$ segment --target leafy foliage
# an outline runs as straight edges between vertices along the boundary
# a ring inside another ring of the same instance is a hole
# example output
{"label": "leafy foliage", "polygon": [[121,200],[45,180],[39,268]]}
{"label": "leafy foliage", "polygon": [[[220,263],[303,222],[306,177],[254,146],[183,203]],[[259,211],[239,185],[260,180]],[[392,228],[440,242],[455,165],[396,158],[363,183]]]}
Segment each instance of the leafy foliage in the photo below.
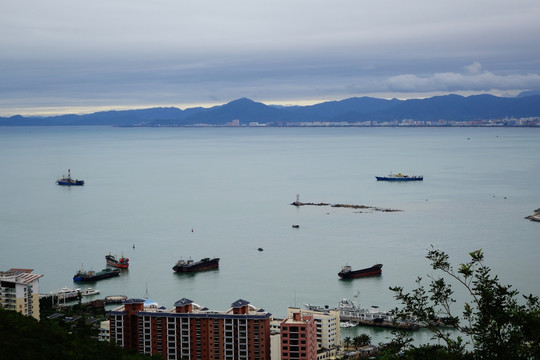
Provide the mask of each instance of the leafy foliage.
{"label": "leafy foliage", "polygon": [[[425,258],[430,260],[433,269],[441,272],[443,276],[428,276],[431,282],[427,288],[422,284],[422,277],[417,279],[417,288],[408,293],[401,287],[390,287],[404,307],[395,311],[402,317],[414,316],[420,321],[426,324],[433,333],[433,339],[441,340],[444,346],[434,346],[426,345],[419,347],[412,346],[409,339],[405,339],[399,334],[395,343],[401,345],[386,352],[386,356],[405,350],[402,354],[405,358],[416,359],[428,358],[441,359],[540,359],[540,305],[538,297],[532,295],[524,296],[525,304],[520,304],[516,299],[519,293],[508,285],[501,285],[497,276],[491,276],[491,269],[484,264],[484,255],[480,249],[470,253],[470,262],[460,265],[456,272],[453,268],[446,253],[432,247]],[[462,317],[454,315],[452,306],[455,302],[452,287],[448,279],[465,288],[470,298],[465,302]],[[446,326],[457,328],[462,336],[453,337]]]}
{"label": "leafy foliage", "polygon": [[354,337],[352,341],[355,348],[356,349],[360,348],[361,347],[367,346],[371,344],[371,338],[369,335],[365,334],[361,334],[358,336]]}
{"label": "leafy foliage", "polygon": [[[25,316],[13,311],[4,310],[0,308],[0,358],[5,359],[15,359],[36,360],[41,359],[64,360],[93,360],[98,359],[109,360],[122,360],[151,359],[146,356],[128,352],[109,343],[101,342],[89,337],[85,330],[78,333],[70,333],[53,321],[43,320],[39,322],[33,318]],[[80,326],[84,326],[83,322]]]}

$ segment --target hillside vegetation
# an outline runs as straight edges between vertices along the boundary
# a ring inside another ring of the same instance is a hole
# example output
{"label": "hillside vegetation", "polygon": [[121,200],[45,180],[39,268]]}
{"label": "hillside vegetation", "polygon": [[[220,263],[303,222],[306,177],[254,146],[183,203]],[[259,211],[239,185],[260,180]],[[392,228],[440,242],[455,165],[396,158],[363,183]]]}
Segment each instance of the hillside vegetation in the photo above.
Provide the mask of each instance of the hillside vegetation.
{"label": "hillside vegetation", "polygon": [[[36,359],[60,360],[64,359],[75,360],[94,360],[98,359],[107,360],[132,360],[151,359],[150,357],[128,352],[109,343],[99,341],[88,336],[88,332],[82,331],[75,333],[70,333],[68,328],[64,328],[57,323],[46,319],[39,322],[32,318],[25,316],[13,311],[8,311],[0,308],[0,359],[20,359],[31,360]],[[85,326],[84,321],[78,326]],[[151,357],[157,359],[161,357]]]}

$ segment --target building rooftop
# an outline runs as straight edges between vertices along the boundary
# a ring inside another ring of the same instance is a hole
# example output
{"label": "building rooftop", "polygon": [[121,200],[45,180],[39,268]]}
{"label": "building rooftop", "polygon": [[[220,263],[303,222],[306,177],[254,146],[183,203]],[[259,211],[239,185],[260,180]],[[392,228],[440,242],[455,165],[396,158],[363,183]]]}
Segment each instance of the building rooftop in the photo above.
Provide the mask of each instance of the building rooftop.
{"label": "building rooftop", "polygon": [[[173,308],[167,310],[165,307],[156,305],[158,303],[149,303],[143,299],[127,299],[124,304],[145,303],[142,313],[159,313],[165,316],[189,316],[225,317],[235,317],[254,316],[264,318],[271,317],[271,314],[263,309],[255,307],[247,301],[240,299],[234,302],[229,309],[225,311],[213,310],[198,304],[187,298],[182,298],[175,303]],[[186,305],[191,305],[191,309],[190,313],[177,313],[175,308],[185,306]],[[111,311],[111,314],[124,312],[124,305],[121,305]],[[247,307],[247,313],[241,314],[235,313],[234,310],[242,307]]]}
{"label": "building rooftop", "polygon": [[38,279],[44,276],[40,274],[32,274],[33,269],[12,268],[7,271],[0,271],[0,279],[6,280],[10,280],[22,284],[29,284]]}

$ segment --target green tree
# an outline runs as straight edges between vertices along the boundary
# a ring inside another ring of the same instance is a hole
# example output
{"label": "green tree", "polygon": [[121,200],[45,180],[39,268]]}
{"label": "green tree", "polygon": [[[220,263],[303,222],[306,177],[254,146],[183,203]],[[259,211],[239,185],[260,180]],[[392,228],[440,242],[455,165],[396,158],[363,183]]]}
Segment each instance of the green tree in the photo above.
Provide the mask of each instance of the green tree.
{"label": "green tree", "polygon": [[345,337],[344,342],[344,347],[345,349],[349,349],[351,345],[352,342],[351,337]]}
{"label": "green tree", "polygon": [[[417,278],[417,288],[408,293],[401,287],[391,287],[396,299],[402,303],[403,308],[395,310],[402,317],[414,316],[429,327],[433,332],[433,338],[442,341],[442,346],[427,346],[413,347],[407,339],[395,342],[403,345],[398,349],[404,351],[405,358],[421,359],[420,353],[438,353],[440,359],[540,359],[540,304],[537,296],[524,296],[524,305],[517,301],[518,290],[512,290],[510,285],[501,285],[497,276],[491,276],[491,269],[484,264],[484,256],[481,250],[470,252],[470,262],[460,265],[456,272],[453,268],[446,253],[432,247],[426,256],[430,261],[433,269],[438,271],[442,276],[429,275],[430,283],[427,289],[422,283],[422,278]],[[454,292],[449,280],[465,288],[469,296],[465,303],[461,317],[455,316],[452,306],[456,301],[453,297]],[[463,335],[456,337],[442,324],[454,327]]]}
{"label": "green tree", "polygon": [[353,346],[354,346],[357,351],[359,347],[367,346],[371,344],[371,339],[369,335],[365,334],[360,334],[352,339]]}
{"label": "green tree", "polygon": [[354,338],[356,339],[358,338],[359,347],[368,346],[371,344],[371,338],[369,335],[365,334],[361,334],[358,336]]}
{"label": "green tree", "polygon": [[101,342],[89,337],[84,332],[69,332],[54,321],[45,319],[38,321],[31,317],[25,316],[14,311],[10,311],[0,308],[0,359],[9,359],[40,360],[45,359],[64,360],[136,360],[163,359],[158,354],[151,357],[125,350],[107,342]]}
{"label": "green tree", "polygon": [[361,340],[359,336],[355,336],[352,340],[353,345],[356,351],[357,349],[358,351],[358,348],[362,346],[361,344]]}

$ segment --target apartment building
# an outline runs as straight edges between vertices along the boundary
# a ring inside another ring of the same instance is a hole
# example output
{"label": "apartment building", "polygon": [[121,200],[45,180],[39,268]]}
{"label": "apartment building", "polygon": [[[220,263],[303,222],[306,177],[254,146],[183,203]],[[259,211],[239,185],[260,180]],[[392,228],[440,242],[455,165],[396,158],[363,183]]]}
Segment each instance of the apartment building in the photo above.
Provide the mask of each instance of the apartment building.
{"label": "apartment building", "polygon": [[340,321],[340,310],[335,310],[319,311],[303,309],[294,307],[289,307],[287,311],[288,317],[292,317],[292,314],[299,312],[303,314],[312,315],[315,321],[317,333],[317,344],[318,350],[325,350],[336,349],[341,346]]}
{"label": "apartment building", "polygon": [[149,303],[144,299],[129,299],[121,306],[109,312],[110,328],[110,338],[120,346],[148,355],[159,354],[166,360],[186,359],[229,360],[270,360],[270,326],[271,314],[262,309],[254,307],[247,301],[240,299],[234,302],[229,310],[225,311],[210,310],[195,303],[191,300],[184,298],[175,303],[173,308],[168,310],[153,303]]}
{"label": "apartment building", "polygon": [[291,317],[289,317],[282,321],[280,326],[281,340],[281,360],[317,360],[317,335],[316,324],[313,315],[302,314],[301,312],[294,312]]}
{"label": "apartment building", "polygon": [[0,307],[9,310],[16,311],[24,315],[40,320],[39,301],[39,279],[44,275],[37,274],[33,274],[33,269],[23,269],[13,268],[7,271],[0,271]]}

